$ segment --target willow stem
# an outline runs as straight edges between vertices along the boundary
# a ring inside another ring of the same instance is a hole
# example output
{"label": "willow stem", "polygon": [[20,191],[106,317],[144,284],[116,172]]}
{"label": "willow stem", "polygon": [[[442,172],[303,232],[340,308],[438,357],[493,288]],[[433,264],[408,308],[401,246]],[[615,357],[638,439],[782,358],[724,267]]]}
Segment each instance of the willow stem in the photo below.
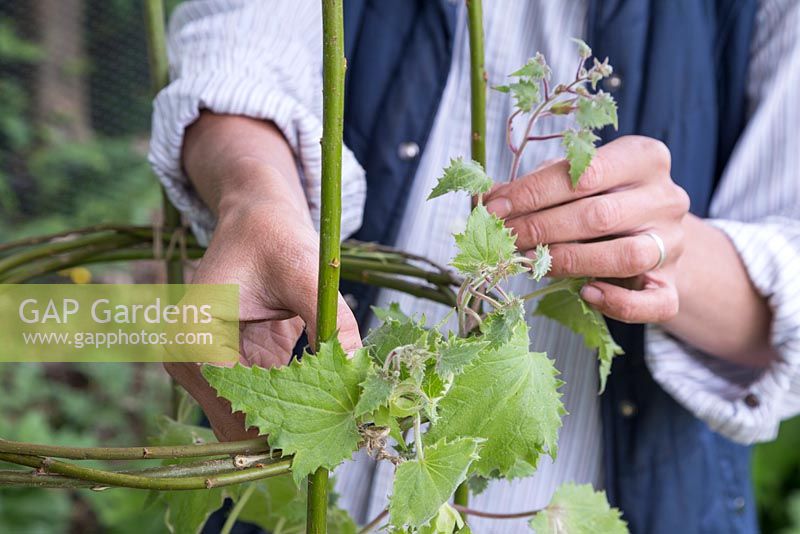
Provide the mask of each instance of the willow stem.
{"label": "willow stem", "polygon": [[123,460],[196,458],[225,455],[241,455],[262,453],[271,450],[265,436],[247,440],[193,445],[143,447],[125,447],[121,448],[105,447],[69,447],[0,440],[0,453],[5,453],[30,456],[43,456],[67,459],[82,460]]}
{"label": "willow stem", "polygon": [[[344,90],[346,63],[344,53],[343,0],[322,0],[323,40],[323,130],[321,143],[322,159],[322,170],[318,297],[317,306],[317,331],[316,346],[334,336],[337,329],[338,292],[341,262],[341,177],[344,107]],[[328,471],[321,467],[308,478],[307,520],[306,529],[307,534],[323,534],[327,533]]]}
{"label": "willow stem", "polygon": [[[269,464],[281,460],[275,460],[269,455],[254,456],[209,460],[154,467],[137,470],[112,471],[117,473],[142,476],[152,478],[178,478],[215,475],[232,472],[259,464]],[[102,489],[107,489],[111,486],[100,486],[96,483],[55,474],[49,475],[32,472],[1,470],[0,475],[0,486],[21,487],[83,488]]]}
{"label": "willow stem", "polygon": [[207,489],[236,484],[289,473],[292,459],[286,458],[274,462],[232,472],[211,475],[170,478],[154,477],[107,471],[83,467],[46,457],[28,456],[5,453],[0,453],[0,461],[31,467],[48,474],[57,474],[80,480],[89,481],[101,486],[114,486],[140,489],[168,491]]}
{"label": "willow stem", "polygon": [[482,0],[466,0],[468,15],[468,22],[470,53],[471,109],[471,157],[485,168],[487,163],[486,148],[486,94],[487,76],[484,65],[484,46]]}

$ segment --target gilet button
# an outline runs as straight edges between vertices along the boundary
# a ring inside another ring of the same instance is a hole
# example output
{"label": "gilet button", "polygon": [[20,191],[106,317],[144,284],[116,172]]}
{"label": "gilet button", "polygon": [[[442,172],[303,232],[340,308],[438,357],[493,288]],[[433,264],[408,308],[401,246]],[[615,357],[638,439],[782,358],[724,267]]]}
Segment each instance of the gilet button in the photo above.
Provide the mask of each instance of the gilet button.
{"label": "gilet button", "polygon": [[614,73],[607,78],[603,79],[603,87],[609,92],[614,92],[620,89],[622,85],[622,78],[618,74]]}
{"label": "gilet button", "polygon": [[412,141],[413,142],[404,142],[399,144],[398,149],[398,156],[401,160],[408,161],[412,160],[418,156],[420,151],[420,147],[417,143]]}
{"label": "gilet button", "polygon": [[619,411],[623,418],[630,418],[637,414],[637,409],[636,405],[632,402],[628,400],[624,400],[619,403]]}

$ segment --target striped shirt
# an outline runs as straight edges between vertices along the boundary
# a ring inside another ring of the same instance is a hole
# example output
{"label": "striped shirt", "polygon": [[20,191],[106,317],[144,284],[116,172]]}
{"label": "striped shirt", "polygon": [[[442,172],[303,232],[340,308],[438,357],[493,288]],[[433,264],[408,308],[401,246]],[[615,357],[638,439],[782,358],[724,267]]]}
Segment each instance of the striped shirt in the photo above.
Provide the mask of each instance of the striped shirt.
{"label": "striped shirt", "polygon": [[[648,329],[646,360],[656,380],[684,406],[715,429],[738,442],[747,443],[772,439],[781,420],[800,412],[800,276],[800,162],[800,104],[793,93],[800,84],[800,3],[793,0],[761,0],[752,46],[748,85],[749,121],[712,200],[710,222],[724,231],[738,250],[756,289],[767,298],[774,313],[771,337],[780,357],[768,370],[756,372],[699,353],[654,326]],[[312,216],[318,221],[320,192],[321,80],[321,20],[318,0],[203,0],[182,4],[171,20],[169,42],[172,83],[156,98],[150,160],[175,204],[186,214],[201,240],[207,240],[214,227],[214,218],[195,194],[179,163],[184,128],[197,118],[200,109],[272,120],[283,132],[296,155]],[[535,476],[520,480],[492,482],[486,491],[472,499],[473,507],[503,513],[544,507],[559,484],[570,481],[603,487],[600,410],[596,361],[579,338],[556,323],[531,317],[532,349],[549,353],[562,373],[566,415],[560,435],[558,459],[542,458]],[[447,195],[428,202],[424,201],[449,158],[469,154],[470,122],[469,50],[464,7],[460,8],[450,73],[433,129],[420,161],[398,237],[397,247],[445,263],[456,253],[452,234],[463,228],[470,207],[467,195]],[[484,11],[486,63],[490,85],[499,83],[538,50],[546,56],[556,81],[573,77],[576,53],[568,37],[584,34],[586,2],[494,0]],[[360,453],[336,472],[342,503],[363,523],[385,509],[393,475],[390,463],[376,464]],[[513,106],[507,95],[490,92],[487,104],[488,174],[498,177],[506,176],[512,160],[505,144],[505,121]],[[343,157],[343,231],[350,234],[359,228],[366,189],[363,170],[347,149]],[[397,301],[406,312],[425,314],[433,324],[447,313],[443,306],[385,289],[379,296],[379,306]],[[537,143],[526,152],[521,168],[531,170],[543,161],[562,156],[559,143]],[[525,521],[493,521],[473,517],[471,524],[476,532],[527,532]],[[522,276],[508,284],[519,295],[535,289],[536,283]],[[746,406],[744,399],[750,392],[760,397],[759,407]],[[548,131],[552,119],[544,118],[541,126]]]}

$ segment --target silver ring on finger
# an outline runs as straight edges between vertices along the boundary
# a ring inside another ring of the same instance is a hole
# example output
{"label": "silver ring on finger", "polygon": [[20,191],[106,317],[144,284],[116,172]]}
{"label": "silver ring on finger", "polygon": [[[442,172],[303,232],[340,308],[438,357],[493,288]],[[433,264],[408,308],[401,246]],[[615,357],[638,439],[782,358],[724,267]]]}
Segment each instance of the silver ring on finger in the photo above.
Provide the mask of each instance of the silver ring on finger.
{"label": "silver ring on finger", "polygon": [[665,262],[667,258],[667,253],[665,244],[662,238],[657,234],[653,232],[648,232],[644,234],[650,237],[655,243],[658,249],[659,255],[658,261],[651,271],[657,270],[661,268]]}

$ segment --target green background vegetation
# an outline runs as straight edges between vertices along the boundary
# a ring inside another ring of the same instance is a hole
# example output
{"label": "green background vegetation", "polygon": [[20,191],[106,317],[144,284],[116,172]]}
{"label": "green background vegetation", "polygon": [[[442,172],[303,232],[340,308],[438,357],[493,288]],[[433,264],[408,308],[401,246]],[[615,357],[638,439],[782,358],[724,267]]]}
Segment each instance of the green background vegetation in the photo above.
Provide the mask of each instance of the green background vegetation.
{"label": "green background vegetation", "polygon": [[[0,242],[29,235],[106,222],[151,224],[158,215],[159,190],[145,159],[151,110],[141,3],[128,0],[0,0]],[[159,364],[0,364],[0,438],[74,446],[143,444],[158,432],[156,421],[170,403],[169,383]],[[4,489],[0,491],[0,532],[33,534],[105,532],[119,534],[163,531],[163,504],[142,491],[118,489],[103,492],[24,489]],[[756,447],[754,455],[754,479],[763,532],[800,532],[800,418],[784,423],[778,441]],[[159,269],[128,268],[92,269],[95,276],[111,281],[153,281]],[[67,95],[55,103],[52,94]],[[171,9],[178,0],[166,2]]]}

